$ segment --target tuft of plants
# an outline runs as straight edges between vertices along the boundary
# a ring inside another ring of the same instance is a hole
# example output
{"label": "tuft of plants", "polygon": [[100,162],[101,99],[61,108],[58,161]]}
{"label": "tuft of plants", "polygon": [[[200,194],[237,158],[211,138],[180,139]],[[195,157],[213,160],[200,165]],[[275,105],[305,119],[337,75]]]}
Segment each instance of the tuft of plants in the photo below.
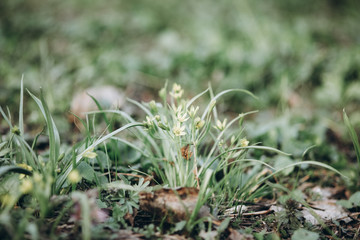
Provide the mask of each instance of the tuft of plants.
{"label": "tuft of plants", "polygon": [[[176,224],[175,229],[188,234],[215,234],[212,230],[213,217],[209,214],[204,214],[199,220],[198,215],[203,205],[209,204],[214,215],[226,205],[231,206],[266,195],[270,191],[266,181],[284,170],[303,164],[310,164],[324,167],[336,172],[334,168],[320,162],[310,161],[292,162],[284,166],[274,168],[262,159],[254,159],[252,150],[270,151],[277,154],[290,155],[276,149],[249,142],[244,133],[244,118],[255,111],[240,114],[229,121],[217,112],[217,103],[223,95],[233,93],[244,93],[256,99],[252,93],[242,89],[229,89],[215,95],[211,87],[190,99],[184,98],[184,89],[175,83],[169,91],[167,82],[159,93],[161,102],[140,103],[129,99],[128,101],[143,110],[146,115],[145,120],[139,122],[124,111],[116,110],[101,110],[88,113],[101,115],[109,127],[99,136],[93,136],[90,131],[96,127],[80,119],[86,132],[84,139],[70,147],[61,145],[59,133],[42,93],[39,98],[28,92],[38,106],[45,120],[48,139],[48,151],[37,153],[36,146],[38,137],[44,134],[42,130],[30,144],[24,139],[23,107],[23,84],[21,83],[19,118],[18,127],[13,124],[9,109],[7,115],[1,107],[0,112],[9,126],[10,131],[8,135],[0,139],[0,177],[1,187],[0,191],[1,207],[0,222],[9,238],[21,238],[25,232],[36,238],[41,232],[40,223],[48,223],[49,218],[55,218],[50,227],[52,235],[60,222],[70,218],[79,220],[78,229],[82,229],[83,239],[91,239],[91,225],[103,221],[113,221],[126,228],[125,218],[139,210],[139,192],[167,187],[175,190],[180,187],[197,188],[198,198],[193,210],[188,212],[185,221]],[[108,155],[109,151],[116,152],[121,143],[141,155],[136,161],[149,163],[150,167],[145,169],[127,166],[133,172],[126,175],[139,177],[138,183],[125,177],[117,154]],[[14,227],[9,219],[13,218],[14,206],[27,210],[22,224]],[[115,114],[123,125],[115,130],[105,114]],[[56,201],[57,195],[69,195],[63,209]],[[215,229],[219,237],[229,223],[228,219]],[[76,190],[86,190],[98,187],[102,192],[98,194],[81,192]],[[203,106],[197,102],[208,93],[209,102]],[[111,208],[112,214],[110,219],[100,208]],[[40,216],[39,225],[32,223]],[[156,186],[149,187],[150,181]]]}

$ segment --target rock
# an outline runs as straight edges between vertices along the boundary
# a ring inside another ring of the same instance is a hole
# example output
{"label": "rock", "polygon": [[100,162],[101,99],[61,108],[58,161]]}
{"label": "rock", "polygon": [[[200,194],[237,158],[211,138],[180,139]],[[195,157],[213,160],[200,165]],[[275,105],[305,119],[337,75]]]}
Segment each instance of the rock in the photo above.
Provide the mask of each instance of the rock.
{"label": "rock", "polygon": [[[117,88],[113,86],[100,86],[98,87],[94,87],[86,89],[83,91],[76,94],[75,95],[72,100],[71,105],[70,111],[79,117],[85,119],[86,115],[86,112],[99,110],[96,104],[94,101],[89,95],[93,97],[99,102],[103,109],[117,109],[121,107],[124,103],[126,98],[123,92]],[[73,114],[70,118],[71,121],[74,121],[75,117]]]}

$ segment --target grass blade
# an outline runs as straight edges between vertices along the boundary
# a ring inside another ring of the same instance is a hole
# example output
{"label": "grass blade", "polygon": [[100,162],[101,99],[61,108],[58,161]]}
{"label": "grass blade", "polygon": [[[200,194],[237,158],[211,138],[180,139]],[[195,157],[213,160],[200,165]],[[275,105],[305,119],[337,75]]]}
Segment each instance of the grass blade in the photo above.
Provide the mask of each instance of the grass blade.
{"label": "grass blade", "polygon": [[19,117],[19,124],[20,134],[23,135],[24,133],[23,116],[23,97],[24,93],[23,88],[23,81],[24,75],[22,75],[21,82],[21,89],[20,96]]}
{"label": "grass blade", "polygon": [[356,132],[351,123],[344,109],[343,112],[343,116],[345,124],[351,137],[351,139],[353,143],[355,150],[357,158],[357,159],[359,166],[359,171],[360,169],[360,151],[359,140],[357,136]]}
{"label": "grass blade", "polygon": [[0,177],[1,177],[6,174],[11,172],[23,174],[31,176],[32,174],[32,172],[26,169],[16,166],[4,166],[0,167]]}
{"label": "grass blade", "polygon": [[51,115],[49,110],[42,93],[41,91],[40,97],[41,95],[41,100],[34,95],[29,91],[28,92],[30,95],[35,101],[40,109],[44,117],[47,124],[47,126],[49,137],[49,146],[50,154],[49,158],[52,165],[51,169],[53,176],[56,176],[57,161],[59,157],[60,147],[60,136],[54,121]]}

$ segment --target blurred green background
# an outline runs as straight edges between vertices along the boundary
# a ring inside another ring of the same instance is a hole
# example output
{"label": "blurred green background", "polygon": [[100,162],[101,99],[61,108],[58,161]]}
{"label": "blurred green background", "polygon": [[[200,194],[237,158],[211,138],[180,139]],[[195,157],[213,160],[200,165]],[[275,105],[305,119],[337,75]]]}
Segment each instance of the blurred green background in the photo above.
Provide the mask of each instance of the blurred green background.
{"label": "blurred green background", "polygon": [[[191,96],[207,87],[209,81],[216,92],[229,88],[243,88],[251,91],[261,99],[256,101],[241,95],[226,97],[224,104],[224,111],[242,112],[251,109],[275,109],[276,114],[292,109],[301,115],[324,116],[341,122],[341,111],[345,106],[355,126],[360,124],[360,16],[360,2],[349,0],[339,1],[333,0],[303,1],[287,0],[231,0],[217,1],[205,0],[132,1],[48,0],[0,0],[0,105],[9,107],[14,114],[17,110],[21,75],[24,74],[25,87],[36,93],[43,87],[46,100],[55,116],[65,119],[73,94],[77,91],[90,87],[109,84],[125,89],[131,87],[142,89],[136,94],[141,94],[144,89],[155,94],[163,85],[166,79],[182,84]],[[27,122],[36,121],[37,117],[31,115],[35,105],[27,102]],[[63,125],[66,132],[66,120]]]}

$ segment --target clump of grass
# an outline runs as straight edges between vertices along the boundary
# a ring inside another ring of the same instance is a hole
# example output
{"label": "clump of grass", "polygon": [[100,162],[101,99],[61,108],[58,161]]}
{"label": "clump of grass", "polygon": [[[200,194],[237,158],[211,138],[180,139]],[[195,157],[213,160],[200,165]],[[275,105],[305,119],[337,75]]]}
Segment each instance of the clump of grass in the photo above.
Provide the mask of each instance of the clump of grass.
{"label": "clump of grass", "polygon": [[[13,207],[23,196],[30,196],[31,202],[26,204],[38,210],[42,219],[48,216],[52,206],[49,202],[51,196],[75,191],[77,185],[83,177],[94,178],[94,170],[87,164],[88,172],[80,174],[77,169],[89,159],[97,157],[96,149],[106,142],[111,140],[112,146],[116,146],[116,140],[140,152],[144,160],[151,162],[151,169],[142,169],[154,174],[162,187],[194,187],[199,189],[198,198],[194,211],[190,213],[184,228],[189,233],[205,219],[196,219],[201,206],[209,202],[210,196],[216,206],[236,200],[250,200],[264,193],[264,182],[281,171],[302,164],[311,164],[327,168],[339,173],[328,165],[313,161],[303,161],[290,164],[277,170],[262,160],[249,158],[248,149],[257,149],[269,151],[281,154],[285,153],[273,148],[261,146],[257,143],[251,144],[244,134],[243,122],[245,117],[255,111],[240,114],[229,121],[218,114],[216,108],[217,102],[223,95],[236,92],[244,93],[256,99],[250,92],[242,89],[230,89],[214,95],[211,86],[203,92],[188,100],[184,97],[184,89],[175,83],[169,91],[166,86],[158,92],[163,102],[141,103],[129,100],[145,112],[146,116],[144,121],[138,122],[126,113],[118,110],[97,111],[89,114],[101,113],[104,118],[106,112],[117,113],[125,124],[121,127],[114,130],[97,138],[93,138],[88,130],[84,140],[65,150],[61,149],[58,130],[43,97],[39,98],[28,92],[37,104],[46,122],[49,139],[49,152],[41,155],[34,150],[37,136],[31,147],[23,138],[23,84],[21,84],[21,95],[19,128],[12,124],[10,113],[6,114],[1,107],[1,113],[11,130],[8,138],[1,139],[0,148],[0,160],[6,164],[0,168],[1,183],[3,187],[0,192],[2,207],[0,222],[6,225],[5,221]],[[118,195],[119,201],[124,206],[119,208],[119,216],[124,216],[126,212],[138,207],[136,194],[142,189],[146,189],[147,183],[140,187],[145,179],[141,179],[137,188],[133,188],[129,182],[114,185],[125,193]],[[116,135],[128,129],[139,141],[135,144]],[[206,93],[210,95],[209,103],[202,108],[194,103]],[[113,186],[96,181],[97,186],[105,190]],[[127,200],[125,191],[134,191],[131,199]],[[89,221],[82,221],[84,229],[89,229]],[[108,165],[109,179],[111,182],[110,171],[118,171]],[[88,232],[83,235],[87,240],[91,237]],[[88,209],[84,199],[82,209]],[[211,218],[207,215],[206,220],[212,222]],[[269,170],[262,171],[263,166]],[[58,224],[60,220],[57,219],[54,224]]]}

